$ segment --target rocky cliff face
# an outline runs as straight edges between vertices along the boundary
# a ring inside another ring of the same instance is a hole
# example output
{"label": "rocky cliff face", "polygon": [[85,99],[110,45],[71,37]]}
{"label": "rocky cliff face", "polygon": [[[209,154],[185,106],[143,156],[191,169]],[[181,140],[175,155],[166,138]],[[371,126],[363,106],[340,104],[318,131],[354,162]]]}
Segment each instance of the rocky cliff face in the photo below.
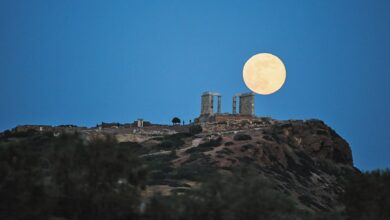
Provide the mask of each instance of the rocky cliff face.
{"label": "rocky cliff face", "polygon": [[[233,169],[241,167],[252,167],[261,175],[271,180],[278,189],[294,198],[302,207],[310,210],[319,211],[333,210],[339,207],[338,197],[344,190],[343,184],[346,177],[358,171],[353,166],[351,150],[347,142],[332,129],[320,120],[291,120],[287,121],[273,121],[266,123],[261,123],[257,126],[250,121],[245,123],[240,122],[240,129],[231,130],[227,129],[227,125],[215,124],[210,124],[202,126],[205,132],[192,137],[184,136],[179,138],[183,143],[173,147],[174,151],[160,149],[143,156],[150,161],[159,160],[165,155],[166,166],[164,171],[156,169],[154,181],[148,187],[155,189],[164,188],[165,191],[183,189],[198,184],[204,176],[213,171],[229,173]],[[156,143],[152,143],[152,140],[146,141],[142,145],[157,146],[169,143],[169,139],[161,139]],[[215,126],[219,126],[218,132],[214,132]]]}

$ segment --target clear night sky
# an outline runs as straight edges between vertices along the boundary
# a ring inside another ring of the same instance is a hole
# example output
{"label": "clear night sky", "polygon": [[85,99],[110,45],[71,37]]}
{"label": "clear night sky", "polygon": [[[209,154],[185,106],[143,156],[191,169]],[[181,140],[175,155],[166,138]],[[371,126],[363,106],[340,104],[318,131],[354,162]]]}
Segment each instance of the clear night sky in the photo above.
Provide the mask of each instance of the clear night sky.
{"label": "clear night sky", "polygon": [[231,111],[231,98],[234,93],[249,91],[242,81],[242,66],[249,57],[260,52],[274,53],[284,61],[287,69],[287,79],[283,88],[275,94],[267,96],[256,96],[256,114],[262,116],[271,116],[277,119],[304,119],[317,118],[325,121],[351,144],[355,165],[362,170],[390,167],[390,22],[390,1],[385,0],[371,1],[366,0],[304,1],[198,1],[169,0],[161,1],[104,1],[0,0],[0,131],[22,124],[72,124],[93,126],[101,122],[130,122],[139,117],[158,123],[169,123],[173,116],[178,116],[188,122],[200,113],[200,93],[208,90],[222,93],[222,111]]}

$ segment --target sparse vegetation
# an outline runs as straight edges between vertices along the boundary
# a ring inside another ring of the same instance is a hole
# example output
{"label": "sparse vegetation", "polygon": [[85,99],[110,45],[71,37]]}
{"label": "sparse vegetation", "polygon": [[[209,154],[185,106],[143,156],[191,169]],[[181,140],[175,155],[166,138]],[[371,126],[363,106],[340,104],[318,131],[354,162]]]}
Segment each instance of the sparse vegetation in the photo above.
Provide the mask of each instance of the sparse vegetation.
{"label": "sparse vegetation", "polygon": [[11,135],[11,131],[9,130],[5,130],[3,133],[3,135],[7,137]]}
{"label": "sparse vegetation", "polygon": [[176,154],[171,152],[170,154],[164,154],[148,156],[144,158],[148,169],[150,171],[148,177],[146,184],[149,185],[156,185],[160,184],[164,182],[168,179],[170,178],[170,174],[173,170],[172,166],[171,165],[171,160],[175,159],[177,158]]}
{"label": "sparse vegetation", "polygon": [[252,138],[250,135],[242,133],[238,133],[234,135],[233,139],[237,141],[251,140]]}
{"label": "sparse vegetation", "polygon": [[203,181],[217,174],[217,168],[213,166],[212,162],[211,162],[209,157],[200,152],[194,152],[196,153],[192,153],[188,161],[187,161],[179,167],[172,173],[175,174],[171,177],[177,179],[183,179],[195,181]]}
{"label": "sparse vegetation", "polygon": [[189,131],[191,135],[195,135],[201,133],[202,131],[202,126],[200,125],[194,124],[196,125],[192,125],[189,127]]}
{"label": "sparse vegetation", "polygon": [[143,188],[146,172],[140,160],[126,147],[119,145],[113,140],[109,138],[105,140],[96,140],[86,144],[76,135],[64,135],[57,138],[36,139],[40,136],[34,136],[19,142],[0,145],[0,219],[51,219],[55,218],[70,219],[125,219],[137,217],[137,206],[139,202],[139,190]]}
{"label": "sparse vegetation", "polygon": [[[191,143],[192,132],[161,136],[145,143],[129,142],[118,143],[109,136],[88,141],[78,134],[54,136],[49,132],[31,130],[23,132],[3,132],[0,141],[0,219],[14,220],[18,219],[67,220],[96,219],[115,220],[130,219],[139,220],[158,219],[162,220],[203,219],[215,220],[258,219],[345,220],[382,219],[390,219],[388,207],[390,203],[390,170],[361,173],[352,171],[352,167],[347,164],[336,163],[331,159],[314,158],[300,149],[295,149],[285,156],[286,167],[282,167],[278,165],[282,157],[277,157],[277,141],[285,141],[281,138],[277,139],[270,133],[265,134],[274,140],[272,144],[253,135],[253,142],[250,135],[242,133],[236,134],[233,141],[224,142],[222,136],[213,136],[205,138],[199,146],[188,149],[179,165],[176,159],[184,153],[178,149]],[[305,193],[294,190],[295,184],[299,184],[300,189],[308,185],[308,179],[314,178],[322,185],[335,185],[328,190],[336,195],[340,195],[346,184],[345,193],[340,197],[346,209],[328,210],[325,206],[331,201],[326,197],[322,206],[315,201],[325,195]],[[146,198],[140,195],[148,187],[158,187],[162,185],[172,190],[170,195],[156,195]],[[269,163],[266,167],[256,163],[260,157],[256,155],[259,149]],[[302,204],[323,211],[307,212],[299,208]],[[203,153],[220,147],[216,153]],[[298,201],[290,198],[297,191]],[[237,150],[254,152],[253,154],[236,152]],[[287,183],[282,188],[280,182]],[[261,175],[272,177],[267,179]],[[190,188],[194,182],[196,187]],[[350,174],[356,174],[349,179]]]}
{"label": "sparse vegetation", "polygon": [[348,183],[346,189],[345,193],[342,198],[343,201],[346,207],[346,212],[348,219],[359,220],[374,219],[381,220],[390,219],[390,170],[388,169],[386,170],[378,170],[364,173],[353,176]]}
{"label": "sparse vegetation", "polygon": [[226,146],[229,146],[234,145],[234,142],[230,141],[223,144]]}
{"label": "sparse vegetation", "polygon": [[184,194],[176,194],[169,196],[154,196],[146,208],[146,219],[185,219],[189,220],[208,219],[214,220],[225,219],[237,220],[242,219],[271,219],[275,220],[288,219],[303,219],[310,214],[297,208],[296,204],[287,196],[277,191],[269,181],[259,176],[258,174],[247,171],[235,171],[233,176],[228,176],[216,175],[205,181],[199,189],[185,191]]}
{"label": "sparse vegetation", "polygon": [[175,147],[175,143],[173,141],[169,140],[165,140],[161,142],[158,146],[158,148],[162,150],[166,150],[173,149]]}
{"label": "sparse vegetation", "polygon": [[190,136],[190,134],[186,133],[175,133],[177,134],[167,135],[163,137],[157,137],[153,139],[161,141],[162,142],[156,145],[158,146],[153,147],[153,149],[158,150],[171,150],[176,149],[182,147],[184,143],[185,143],[183,139]]}
{"label": "sparse vegetation", "polygon": [[196,152],[191,154],[190,155],[188,159],[187,159],[186,163],[192,162],[199,159],[206,158],[208,157],[203,153],[201,152]]}
{"label": "sparse vegetation", "polygon": [[234,152],[230,149],[225,147],[221,150],[216,152],[219,153],[228,155],[232,155],[233,153]]}
{"label": "sparse vegetation", "polygon": [[341,171],[339,166],[333,162],[327,159],[322,159],[317,161],[319,168],[325,172],[332,175],[339,175]]}
{"label": "sparse vegetation", "polygon": [[242,146],[241,147],[241,151],[243,152],[248,150],[249,149],[253,148],[255,146],[251,144],[246,144]]}
{"label": "sparse vegetation", "polygon": [[130,152],[134,153],[136,155],[146,154],[148,151],[148,149],[144,147],[140,144],[136,142],[121,142],[117,144],[122,148],[125,148]]}
{"label": "sparse vegetation", "polygon": [[222,141],[222,137],[220,135],[218,138],[210,139],[210,140],[200,144],[196,147],[191,148],[187,150],[186,149],[186,153],[200,152],[204,152],[212,150],[213,148],[221,145]]}
{"label": "sparse vegetation", "polygon": [[268,135],[265,135],[264,134],[263,139],[270,141],[271,141],[275,140],[270,136]]}

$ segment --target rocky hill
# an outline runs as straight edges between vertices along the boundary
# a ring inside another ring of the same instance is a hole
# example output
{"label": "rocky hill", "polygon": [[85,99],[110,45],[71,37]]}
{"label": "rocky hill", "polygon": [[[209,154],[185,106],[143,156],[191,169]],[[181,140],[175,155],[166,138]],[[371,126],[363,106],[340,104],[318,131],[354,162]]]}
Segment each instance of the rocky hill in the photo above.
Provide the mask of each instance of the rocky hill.
{"label": "rocky hill", "polygon": [[[111,187],[117,188],[116,184],[123,181],[121,176],[123,171],[133,168],[118,168],[119,174],[114,178],[110,171],[104,171],[110,164],[105,157],[111,155],[122,163],[113,161],[115,167],[125,167],[128,160],[124,155],[132,155],[138,158],[137,166],[147,167],[147,176],[142,184],[141,200],[146,201],[158,194],[165,195],[182,194],[197,188],[217,175],[230,176],[238,170],[248,169],[270,182],[271,187],[295,201],[299,208],[311,212],[324,212],[342,209],[339,197],[345,189],[345,182],[348,177],[359,172],[353,165],[351,150],[347,142],[321,120],[295,120],[281,121],[266,118],[255,120],[247,120],[232,122],[206,123],[201,125],[181,126],[156,126],[141,128],[123,128],[119,127],[102,129],[92,128],[72,128],[77,134],[66,139],[59,129],[56,133],[41,131],[34,131],[19,133],[15,130],[0,134],[0,155],[3,159],[4,167],[12,167],[15,162],[8,155],[18,154],[12,148],[19,145],[25,150],[33,147],[34,153],[27,153],[27,158],[37,155],[38,159],[30,166],[25,164],[31,159],[22,159],[16,170],[20,170],[21,166],[29,173],[31,167],[42,176],[37,182],[46,190],[50,184],[50,180],[65,170],[69,173],[75,172],[59,179],[59,183],[67,179],[78,189],[75,184],[85,176],[89,178],[89,172],[94,171],[98,172],[89,161],[91,157],[100,158],[97,163],[101,163],[101,173],[92,177],[97,178],[101,175],[107,176],[108,180],[113,181]],[[113,140],[112,144],[104,144],[95,141],[101,139]],[[93,143],[89,149],[77,150],[86,143]],[[119,153],[109,151],[111,145],[115,145]],[[134,180],[137,186],[141,182],[131,177],[128,181]],[[13,181],[12,172],[8,172],[9,179]],[[104,147],[95,149],[95,145]],[[100,153],[97,149],[102,149]],[[88,184],[93,184],[88,180]]]}
{"label": "rocky hill", "polygon": [[245,128],[245,123],[240,124],[242,129],[213,132],[216,126],[222,126],[215,124],[203,125],[204,132],[193,136],[182,134],[177,134],[163,137],[153,138],[140,144],[149,152],[141,155],[147,160],[161,163],[153,171],[153,177],[149,185],[149,190],[161,191],[166,192],[179,189],[183,190],[194,185],[215,171],[226,173],[233,169],[241,167],[251,167],[257,170],[259,174],[271,180],[279,190],[291,196],[305,208],[313,210],[332,210],[339,207],[338,197],[343,191],[343,180],[357,171],[353,166],[351,150],[347,142],[332,129],[319,120],[311,120],[303,121],[296,120],[294,121],[276,121],[258,126],[250,126],[251,122],[247,122],[251,128]]}

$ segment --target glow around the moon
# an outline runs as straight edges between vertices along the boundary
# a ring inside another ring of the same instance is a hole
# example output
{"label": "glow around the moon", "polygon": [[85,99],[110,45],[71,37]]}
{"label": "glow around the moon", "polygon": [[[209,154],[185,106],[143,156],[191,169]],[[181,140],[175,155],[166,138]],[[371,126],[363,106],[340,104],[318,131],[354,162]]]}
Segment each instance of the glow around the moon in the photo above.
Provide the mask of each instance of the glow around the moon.
{"label": "glow around the moon", "polygon": [[243,70],[243,78],[245,83],[249,89],[256,93],[264,95],[272,94],[280,89],[284,83],[286,78],[286,71],[285,67],[283,63],[277,56],[267,53],[260,53],[251,57],[245,64]]}

